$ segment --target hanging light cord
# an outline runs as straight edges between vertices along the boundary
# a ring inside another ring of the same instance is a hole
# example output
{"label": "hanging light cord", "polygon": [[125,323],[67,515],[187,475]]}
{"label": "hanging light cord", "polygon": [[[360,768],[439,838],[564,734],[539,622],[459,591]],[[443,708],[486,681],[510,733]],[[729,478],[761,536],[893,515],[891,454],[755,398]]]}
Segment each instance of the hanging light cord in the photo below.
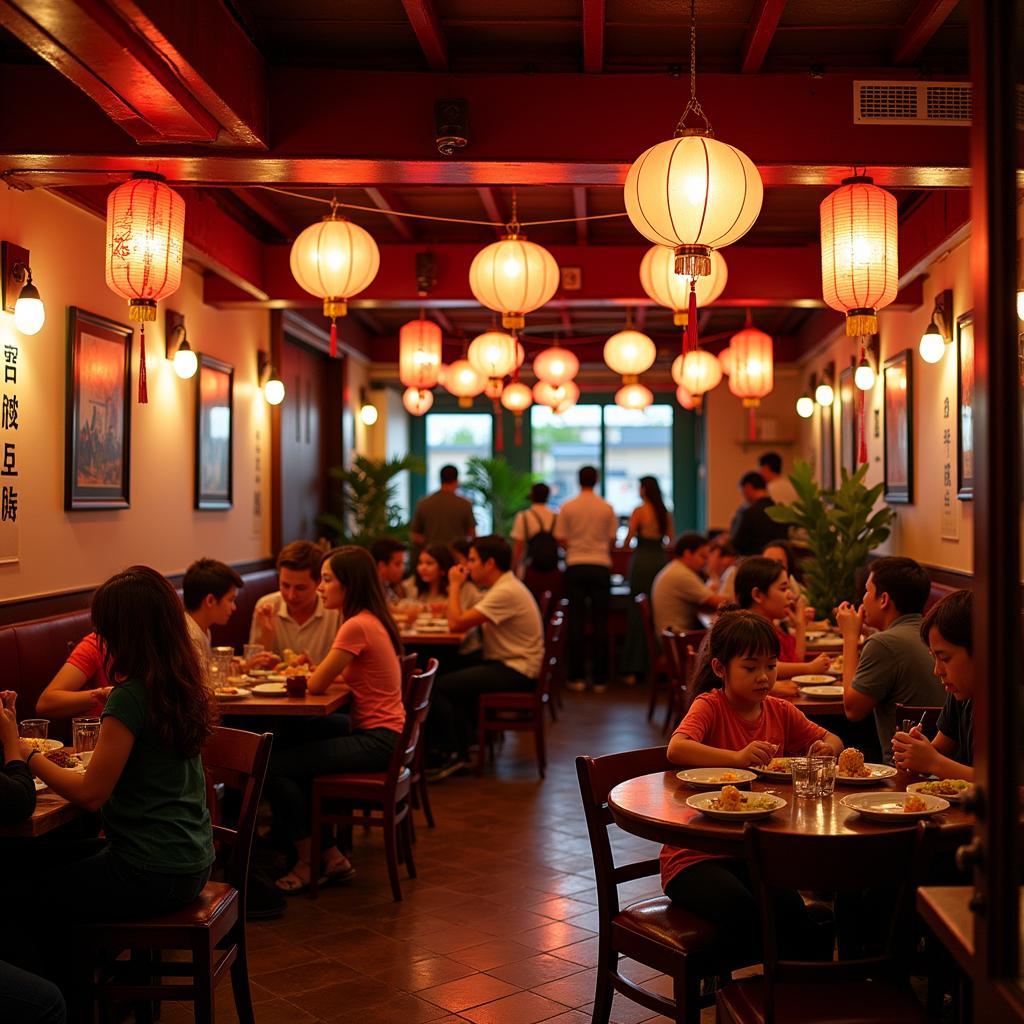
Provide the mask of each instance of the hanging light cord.
{"label": "hanging light cord", "polygon": [[704,120],[704,128],[703,132],[709,135],[714,134],[708,117],[696,95],[696,0],[690,0],[690,97],[676,128],[675,135],[679,136],[693,130],[687,128],[686,121],[691,112]]}

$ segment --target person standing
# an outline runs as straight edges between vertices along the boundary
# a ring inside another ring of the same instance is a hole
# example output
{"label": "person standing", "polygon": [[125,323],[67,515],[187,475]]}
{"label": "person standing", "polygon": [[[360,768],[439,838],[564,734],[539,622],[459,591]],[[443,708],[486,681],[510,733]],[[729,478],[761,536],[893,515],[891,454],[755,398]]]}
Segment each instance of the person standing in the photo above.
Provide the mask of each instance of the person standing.
{"label": "person standing", "polygon": [[633,685],[647,672],[648,656],[646,637],[640,612],[635,600],[639,594],[651,595],[654,579],[664,567],[667,559],[665,545],[674,533],[672,518],[665,505],[657,478],[645,475],[639,482],[639,490],[642,504],[633,511],[629,523],[629,530],[623,546],[629,548],[633,539],[637,541],[635,553],[630,564],[629,578],[631,599],[628,614],[626,641],[622,661],[623,681],[628,685]]}
{"label": "person standing", "polygon": [[423,498],[417,503],[410,526],[410,535],[414,544],[419,548],[440,544],[449,545],[455,540],[475,538],[476,528],[472,504],[457,493],[459,479],[457,467],[446,464],[440,471],[440,486],[439,490]]}
{"label": "person standing", "polygon": [[782,474],[782,458],[777,452],[771,451],[762,454],[758,460],[758,469],[766,483],[768,494],[776,504],[790,505],[796,502],[798,497],[794,487],[788,477]]}
{"label": "person standing", "polygon": [[591,634],[589,646],[593,656],[592,677],[594,693],[603,693],[607,687],[609,662],[608,649],[608,619],[610,595],[611,551],[616,535],[618,521],[612,506],[593,492],[598,480],[597,469],[585,465],[579,472],[580,495],[561,506],[556,529],[558,540],[566,552],[565,584],[568,599],[569,651],[569,679],[566,684],[570,690],[580,691],[585,689],[586,626],[589,620]]}
{"label": "person standing", "polygon": [[741,556],[758,555],[770,541],[787,538],[788,529],[784,524],[774,522],[765,511],[775,503],[768,493],[765,479],[760,473],[751,471],[741,478],[739,486],[744,502],[734,516],[731,528],[731,541]]}
{"label": "person standing", "polygon": [[550,494],[549,485],[535,482],[530,491],[531,506],[516,514],[509,537],[513,542],[513,570],[518,573],[539,604],[544,593],[550,592],[555,603],[563,597],[563,582],[560,568],[558,543],[554,535],[558,515],[546,505]]}

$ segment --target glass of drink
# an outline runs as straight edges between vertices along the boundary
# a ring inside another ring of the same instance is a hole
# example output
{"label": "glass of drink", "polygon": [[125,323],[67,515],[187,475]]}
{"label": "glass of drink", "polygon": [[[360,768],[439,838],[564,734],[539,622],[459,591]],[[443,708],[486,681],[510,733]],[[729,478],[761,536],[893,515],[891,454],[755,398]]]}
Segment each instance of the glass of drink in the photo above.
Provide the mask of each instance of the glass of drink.
{"label": "glass of drink", "polygon": [[23,719],[19,724],[19,734],[22,738],[31,739],[46,739],[48,735],[49,720],[45,719]]}
{"label": "glass of drink", "polygon": [[816,783],[819,797],[832,796],[834,792],[837,766],[835,757],[820,755],[808,759],[815,762]]}
{"label": "glass of drink", "polygon": [[790,758],[790,765],[795,796],[804,798],[817,796],[817,770],[812,757]]}
{"label": "glass of drink", "polygon": [[73,748],[75,753],[84,753],[94,750],[98,739],[101,723],[99,718],[76,717],[72,719]]}
{"label": "glass of drink", "polygon": [[264,652],[264,646],[261,644],[245,644],[243,647],[243,661],[247,664],[251,662],[257,655]]}
{"label": "glass of drink", "polygon": [[288,695],[292,697],[300,698],[306,696],[308,676],[305,674],[293,674],[286,677],[286,687]]}

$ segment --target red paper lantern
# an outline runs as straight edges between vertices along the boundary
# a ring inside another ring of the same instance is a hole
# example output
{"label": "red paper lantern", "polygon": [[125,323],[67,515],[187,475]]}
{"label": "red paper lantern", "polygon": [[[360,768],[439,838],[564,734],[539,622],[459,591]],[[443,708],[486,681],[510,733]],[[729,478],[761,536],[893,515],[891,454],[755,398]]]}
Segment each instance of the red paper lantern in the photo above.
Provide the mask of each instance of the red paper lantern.
{"label": "red paper lantern", "polygon": [[768,334],[753,327],[747,327],[733,337],[730,346],[732,353],[732,371],[729,377],[729,390],[742,399],[745,406],[755,406],[772,391],[774,384],[773,349],[772,339]]}
{"label": "red paper lantern", "polygon": [[442,351],[442,332],[439,325],[422,317],[402,325],[399,334],[399,379],[408,388],[423,391],[431,389],[439,383]]}

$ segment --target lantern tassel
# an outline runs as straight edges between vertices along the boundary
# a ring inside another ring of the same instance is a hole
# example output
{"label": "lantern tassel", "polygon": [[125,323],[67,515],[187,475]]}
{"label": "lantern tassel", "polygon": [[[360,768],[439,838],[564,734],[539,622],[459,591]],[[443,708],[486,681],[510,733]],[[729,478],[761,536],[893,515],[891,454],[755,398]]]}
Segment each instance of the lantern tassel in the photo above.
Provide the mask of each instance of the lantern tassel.
{"label": "lantern tassel", "polygon": [[687,333],[687,347],[689,351],[695,351],[699,343],[695,278],[691,278],[691,284],[689,302]]}
{"label": "lantern tassel", "polygon": [[514,428],[515,426],[514,441],[516,447],[520,447],[523,443],[522,426],[522,414],[516,413],[514,417]]}
{"label": "lantern tassel", "polygon": [[332,359],[337,357],[337,349],[338,345],[337,338],[337,333],[336,320],[333,316],[331,319],[330,335],[329,352]]}
{"label": "lantern tassel", "polygon": [[496,453],[502,453],[504,450],[504,433],[500,402],[496,398],[493,403],[495,424],[494,449]]}
{"label": "lantern tassel", "polygon": [[142,322],[140,326],[140,353],[138,387],[138,404],[148,404],[147,368],[146,361],[146,354],[144,330],[146,325]]}
{"label": "lantern tassel", "polygon": [[868,457],[866,441],[865,418],[865,392],[858,389],[858,453],[857,455],[858,465],[868,462]]}

